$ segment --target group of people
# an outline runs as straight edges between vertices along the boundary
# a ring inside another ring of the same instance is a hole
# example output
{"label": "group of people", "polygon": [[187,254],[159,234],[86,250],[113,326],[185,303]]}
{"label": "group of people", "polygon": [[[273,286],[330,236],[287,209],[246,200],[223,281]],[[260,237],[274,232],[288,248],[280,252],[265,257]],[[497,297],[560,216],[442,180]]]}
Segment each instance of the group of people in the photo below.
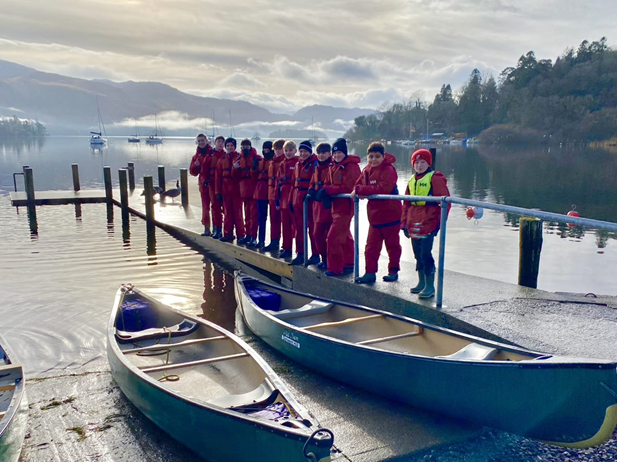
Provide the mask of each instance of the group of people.
{"label": "group of people", "polygon": [[[348,153],[346,140],[340,137],[333,144],[319,143],[313,152],[311,141],[303,141],[298,146],[291,140],[265,141],[260,156],[249,139],[241,140],[239,153],[235,138],[216,137],[212,146],[204,134],[197,135],[197,150],[191,161],[189,171],[198,178],[202,202],[203,235],[240,245],[284,259],[292,258],[293,241],[296,245],[296,255],[289,264],[304,264],[304,227],[303,204],[307,195],[311,198],[307,222],[310,256],[306,262],[324,270],[328,277],[354,272],[354,243],[350,228],[354,214],[353,199],[379,194],[398,194],[395,159],[380,142],[372,142],[367,149],[368,166],[360,170],[360,157]],[[441,223],[439,203],[368,199],[369,230],[365,251],[365,274],[356,279],[357,283],[375,283],[380,253],[384,243],[389,257],[388,272],[382,279],[388,282],[398,281],[401,254],[400,231],[411,240],[420,282],[410,290],[421,298],[431,298],[435,292],[434,282],[435,264],[432,254],[433,241]],[[404,194],[416,196],[449,196],[446,177],[432,169],[432,155],[428,149],[419,149],[410,157],[414,172]],[[266,227],[269,215],[270,241],[266,246]],[[351,194],[351,199],[334,197],[341,194]]]}

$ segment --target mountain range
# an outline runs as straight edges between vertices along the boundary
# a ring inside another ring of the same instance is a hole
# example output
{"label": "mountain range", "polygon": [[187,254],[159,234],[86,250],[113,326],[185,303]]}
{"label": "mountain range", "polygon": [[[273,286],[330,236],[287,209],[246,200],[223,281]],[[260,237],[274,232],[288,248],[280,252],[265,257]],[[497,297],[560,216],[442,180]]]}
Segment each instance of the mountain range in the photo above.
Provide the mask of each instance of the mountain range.
{"label": "mountain range", "polygon": [[340,108],[318,105],[304,107],[292,115],[273,113],[266,109],[246,101],[201,97],[183,92],[166,84],[155,82],[115,82],[108,80],[88,80],[43,72],[12,62],[0,60],[0,117],[16,117],[24,119],[37,119],[46,126],[50,134],[87,134],[88,130],[98,128],[97,103],[108,134],[122,134],[133,133],[135,125],[140,126],[143,135],[154,129],[154,116],[158,113],[158,123],[166,135],[194,135],[196,131],[220,132],[225,135],[233,127],[237,136],[251,136],[257,131],[264,137],[283,126],[293,129],[308,129],[313,123],[315,128],[331,136],[339,136],[349,128],[355,117],[375,113],[372,109],[352,108]]}

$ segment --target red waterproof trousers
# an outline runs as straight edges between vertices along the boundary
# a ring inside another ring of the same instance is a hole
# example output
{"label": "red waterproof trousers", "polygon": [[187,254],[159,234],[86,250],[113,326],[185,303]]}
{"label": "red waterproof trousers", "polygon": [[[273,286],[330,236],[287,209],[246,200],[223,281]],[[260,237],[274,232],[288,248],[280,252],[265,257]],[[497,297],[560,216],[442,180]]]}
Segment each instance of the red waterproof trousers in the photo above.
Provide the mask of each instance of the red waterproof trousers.
{"label": "red waterproof trousers", "polygon": [[341,274],[345,266],[353,266],[354,262],[354,241],[350,229],[350,224],[353,217],[351,214],[334,217],[327,238],[327,269],[336,274]]}
{"label": "red waterproof trousers", "polygon": [[327,236],[331,226],[332,222],[316,222],[313,226],[313,233],[315,244],[317,251],[321,257],[322,262],[327,262]]}
{"label": "red waterproof trousers", "polygon": [[200,185],[200,191],[202,207],[202,217],[201,224],[207,227],[210,227],[210,215],[211,199],[210,192],[208,186]]}
{"label": "red waterproof trousers", "polygon": [[280,240],[281,236],[281,210],[277,210],[274,200],[269,200],[269,206],[270,228],[270,240]]}
{"label": "red waterproof trousers", "polygon": [[[209,198],[211,205],[211,210],[212,226],[215,227],[222,228],[223,224],[223,205],[222,201],[218,200],[216,196],[214,185],[214,181],[211,181],[209,188]],[[202,197],[202,203],[203,201],[203,195]]]}
{"label": "red waterproof trousers", "polygon": [[258,220],[258,214],[257,201],[252,198],[243,198],[242,202],[244,209],[244,216],[245,230],[246,234],[253,238],[257,238]]}
{"label": "red waterproof trousers", "polygon": [[243,221],[242,208],[242,200],[239,195],[229,194],[224,196],[224,236],[232,235],[235,226],[237,238],[243,238],[245,235],[245,229]]}
{"label": "red waterproof trousers", "polygon": [[282,234],[283,240],[282,245],[282,249],[292,251],[293,240],[295,233],[294,213],[288,208],[283,208],[280,210],[281,214]]}
{"label": "red waterproof trousers", "polygon": [[[303,211],[301,207],[294,208],[294,213],[296,236],[296,253],[304,253],[304,226]],[[314,233],[314,226],[311,203],[309,204],[308,223],[307,222],[308,229],[308,233],[310,240],[310,245],[309,249],[310,255],[318,254]]]}
{"label": "red waterproof trousers", "polygon": [[376,273],[378,269],[378,262],[383,243],[385,242],[386,249],[388,253],[389,259],[388,269],[390,273],[398,272],[400,268],[400,259],[402,250],[399,239],[400,227],[400,223],[395,224],[395,225],[379,228],[370,225],[365,250],[365,265],[366,273]]}

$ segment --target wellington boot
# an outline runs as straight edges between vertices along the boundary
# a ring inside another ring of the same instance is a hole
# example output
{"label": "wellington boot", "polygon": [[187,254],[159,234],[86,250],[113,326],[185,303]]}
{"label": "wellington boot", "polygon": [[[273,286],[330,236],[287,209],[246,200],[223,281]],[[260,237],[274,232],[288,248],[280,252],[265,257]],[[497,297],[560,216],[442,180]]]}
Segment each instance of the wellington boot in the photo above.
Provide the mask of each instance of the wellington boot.
{"label": "wellington boot", "polygon": [[220,238],[219,240],[222,242],[233,242],[233,241],[235,238],[233,234],[229,235],[227,235]]}
{"label": "wellington boot", "polygon": [[383,281],[388,282],[393,282],[398,280],[398,272],[390,272],[388,275],[384,276],[383,277]]}
{"label": "wellington boot", "polygon": [[421,293],[424,288],[426,283],[425,279],[425,275],[424,271],[420,270],[418,273],[419,280],[418,284],[414,287],[410,289],[410,292],[416,294]]}
{"label": "wellington boot", "polygon": [[200,235],[207,237],[211,236],[212,234],[209,226],[205,226],[204,228],[204,232]]}
{"label": "wellington boot", "polygon": [[278,253],[280,245],[280,240],[278,239],[275,239],[271,240],[270,244],[263,248],[263,251],[266,252]]}
{"label": "wellington boot", "polygon": [[304,263],[304,254],[302,253],[298,253],[296,257],[288,264],[293,265],[303,265]]}
{"label": "wellington boot", "polygon": [[279,254],[278,253],[278,258],[284,259],[288,258],[292,256],[292,251],[290,250],[283,250],[285,249],[281,250]]}
{"label": "wellington boot", "polygon": [[255,238],[251,238],[251,240],[246,244],[248,248],[253,248],[251,249],[257,248],[257,240]]}
{"label": "wellington boot", "polygon": [[215,227],[217,226],[213,227],[213,233],[211,237],[214,239],[220,239],[222,236],[222,228],[220,227]]}
{"label": "wellington boot", "polygon": [[246,236],[237,239],[236,244],[239,245],[243,245],[249,242],[250,242],[251,238],[249,235],[244,235]]}
{"label": "wellington boot", "polygon": [[320,261],[320,256],[317,254],[313,254],[307,261],[307,265],[315,265],[319,263]]}
{"label": "wellington boot", "polygon": [[418,297],[422,299],[432,298],[435,294],[435,289],[434,282],[435,272],[426,273],[425,278],[426,283],[424,289],[419,293]]}
{"label": "wellington boot", "polygon": [[355,278],[355,282],[358,284],[367,284],[376,282],[376,273],[366,273],[361,277]]}

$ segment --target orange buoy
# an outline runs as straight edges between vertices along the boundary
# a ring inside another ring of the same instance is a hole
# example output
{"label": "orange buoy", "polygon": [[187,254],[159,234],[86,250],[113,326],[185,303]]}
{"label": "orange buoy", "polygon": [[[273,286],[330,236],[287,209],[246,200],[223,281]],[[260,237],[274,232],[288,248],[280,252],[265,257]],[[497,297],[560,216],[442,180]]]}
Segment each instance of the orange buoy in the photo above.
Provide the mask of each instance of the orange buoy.
{"label": "orange buoy", "polygon": [[474,216],[474,209],[472,207],[468,207],[466,210],[466,216],[468,220],[471,220]]}
{"label": "orange buoy", "polygon": [[482,218],[483,216],[483,208],[479,207],[468,207],[466,211],[466,216],[468,220],[475,219],[476,221]]}

